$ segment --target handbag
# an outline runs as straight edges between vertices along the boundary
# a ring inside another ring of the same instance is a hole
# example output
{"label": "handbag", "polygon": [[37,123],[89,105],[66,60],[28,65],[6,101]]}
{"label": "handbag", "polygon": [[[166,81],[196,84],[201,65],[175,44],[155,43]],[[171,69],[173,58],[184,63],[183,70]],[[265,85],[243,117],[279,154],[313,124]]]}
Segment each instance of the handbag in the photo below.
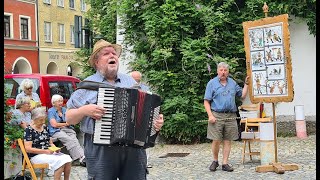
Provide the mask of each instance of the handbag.
{"label": "handbag", "polygon": [[22,175],[19,173],[22,171],[18,172],[15,176],[10,179],[15,180],[32,180],[32,179],[29,175],[23,174],[25,175]]}

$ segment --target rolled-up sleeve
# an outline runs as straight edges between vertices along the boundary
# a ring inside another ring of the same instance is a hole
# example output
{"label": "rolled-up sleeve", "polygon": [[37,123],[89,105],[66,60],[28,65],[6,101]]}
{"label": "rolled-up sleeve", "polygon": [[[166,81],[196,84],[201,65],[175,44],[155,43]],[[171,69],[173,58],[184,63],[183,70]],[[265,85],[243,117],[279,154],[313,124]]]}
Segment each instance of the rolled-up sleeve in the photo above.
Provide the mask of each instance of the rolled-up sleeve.
{"label": "rolled-up sleeve", "polygon": [[79,89],[74,92],[68,101],[66,105],[67,108],[69,109],[73,109],[78,108],[84,105],[91,103],[95,103],[96,95],[97,93],[93,91],[89,91],[84,89]]}
{"label": "rolled-up sleeve", "polygon": [[235,87],[236,92],[236,96],[241,97],[242,95],[242,89],[237,83]]}
{"label": "rolled-up sleeve", "polygon": [[207,84],[204,97],[204,100],[209,100],[210,101],[214,98],[212,97],[214,93],[213,92],[214,88],[213,90],[213,85],[212,81],[209,81]]}

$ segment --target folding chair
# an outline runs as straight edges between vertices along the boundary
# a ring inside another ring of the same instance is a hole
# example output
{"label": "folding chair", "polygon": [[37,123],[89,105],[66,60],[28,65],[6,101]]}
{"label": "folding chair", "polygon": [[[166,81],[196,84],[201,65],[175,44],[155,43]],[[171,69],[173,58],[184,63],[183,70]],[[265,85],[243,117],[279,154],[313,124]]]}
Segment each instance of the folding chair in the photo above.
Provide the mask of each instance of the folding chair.
{"label": "folding chair", "polygon": [[41,169],[41,174],[40,179],[43,180],[44,170],[49,168],[49,164],[47,163],[39,164],[35,164],[31,163],[30,159],[29,158],[25,149],[25,147],[22,139],[20,138],[19,137],[18,142],[19,146],[23,154],[22,172],[22,175],[24,175],[26,169],[29,169],[30,172],[33,180],[37,180],[38,179],[34,170],[35,169]]}
{"label": "folding chair", "polygon": [[[242,164],[243,164],[245,160],[245,156],[248,155],[250,156],[250,160],[252,161],[252,156],[255,155],[260,156],[260,151],[252,151],[251,148],[251,143],[254,142],[260,142],[260,122],[270,122],[271,120],[271,118],[269,117],[267,118],[249,118],[245,119],[245,128],[241,135],[241,137],[243,141],[242,160]],[[246,152],[246,145],[248,142],[248,151],[250,152]]]}

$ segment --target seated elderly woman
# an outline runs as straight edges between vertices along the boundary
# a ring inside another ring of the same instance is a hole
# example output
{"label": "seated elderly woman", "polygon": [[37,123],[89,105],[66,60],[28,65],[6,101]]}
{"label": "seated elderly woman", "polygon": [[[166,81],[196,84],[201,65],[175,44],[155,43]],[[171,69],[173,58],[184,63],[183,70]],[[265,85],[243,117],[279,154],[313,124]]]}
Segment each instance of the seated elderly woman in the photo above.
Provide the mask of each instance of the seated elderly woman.
{"label": "seated elderly woman", "polygon": [[10,124],[14,125],[18,125],[24,129],[30,124],[31,124],[31,115],[30,110],[31,112],[30,98],[28,97],[21,97],[17,99],[16,100],[16,109],[10,110],[9,112],[11,117]]}
{"label": "seated elderly woman", "polygon": [[[38,94],[34,92],[33,91],[34,85],[31,79],[25,79],[21,82],[20,87],[23,91],[16,96],[16,99],[23,97],[29,97],[30,99],[31,106],[31,110],[35,108],[36,107],[41,106],[41,102]],[[15,106],[15,108],[17,104],[16,102]]]}
{"label": "seated elderly woman", "polygon": [[53,107],[51,107],[48,111],[48,122],[49,132],[52,137],[62,142],[62,144],[66,147],[70,154],[73,160],[79,160],[81,166],[86,166],[85,161],[84,151],[80,144],[79,145],[79,141],[77,138],[76,133],[73,126],[69,125],[66,121],[65,117],[66,109],[63,105],[63,98],[60,94],[56,94],[52,96],[51,100]]}
{"label": "seated elderly woman", "polygon": [[31,111],[31,116],[33,123],[25,128],[24,139],[24,143],[26,151],[32,163],[49,163],[49,171],[47,175],[54,174],[54,179],[60,179],[63,171],[64,173],[64,180],[68,180],[70,176],[71,168],[71,162],[72,160],[70,156],[62,153],[58,150],[54,151],[50,150],[49,147],[55,147],[49,134],[48,128],[45,124],[46,116],[46,112],[45,108],[39,107]]}

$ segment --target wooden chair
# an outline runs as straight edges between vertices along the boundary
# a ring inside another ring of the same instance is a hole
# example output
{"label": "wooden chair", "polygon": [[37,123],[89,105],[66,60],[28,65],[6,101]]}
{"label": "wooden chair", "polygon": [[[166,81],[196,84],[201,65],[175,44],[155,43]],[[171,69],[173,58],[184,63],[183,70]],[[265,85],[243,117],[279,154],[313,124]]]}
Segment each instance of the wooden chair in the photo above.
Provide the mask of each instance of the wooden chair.
{"label": "wooden chair", "polygon": [[48,163],[40,164],[32,164],[29,158],[25,149],[24,143],[22,139],[19,138],[18,141],[19,146],[23,154],[22,172],[22,175],[24,175],[26,169],[29,169],[30,172],[33,180],[37,180],[38,179],[34,170],[35,169],[41,169],[41,174],[40,179],[43,180],[44,170],[49,168],[49,164]]}
{"label": "wooden chair", "polygon": [[[254,142],[259,142],[260,140],[260,123],[263,122],[270,122],[271,120],[271,118],[269,117],[267,118],[249,118],[241,120],[241,122],[245,123],[245,128],[243,132],[242,133],[241,137],[243,141],[242,160],[242,164],[243,164],[245,160],[245,156],[248,155],[250,156],[250,160],[252,161],[252,156],[255,155],[260,156],[260,151],[254,151],[254,153],[251,149],[251,143]],[[250,152],[246,152],[246,145],[248,142],[248,151]]]}

